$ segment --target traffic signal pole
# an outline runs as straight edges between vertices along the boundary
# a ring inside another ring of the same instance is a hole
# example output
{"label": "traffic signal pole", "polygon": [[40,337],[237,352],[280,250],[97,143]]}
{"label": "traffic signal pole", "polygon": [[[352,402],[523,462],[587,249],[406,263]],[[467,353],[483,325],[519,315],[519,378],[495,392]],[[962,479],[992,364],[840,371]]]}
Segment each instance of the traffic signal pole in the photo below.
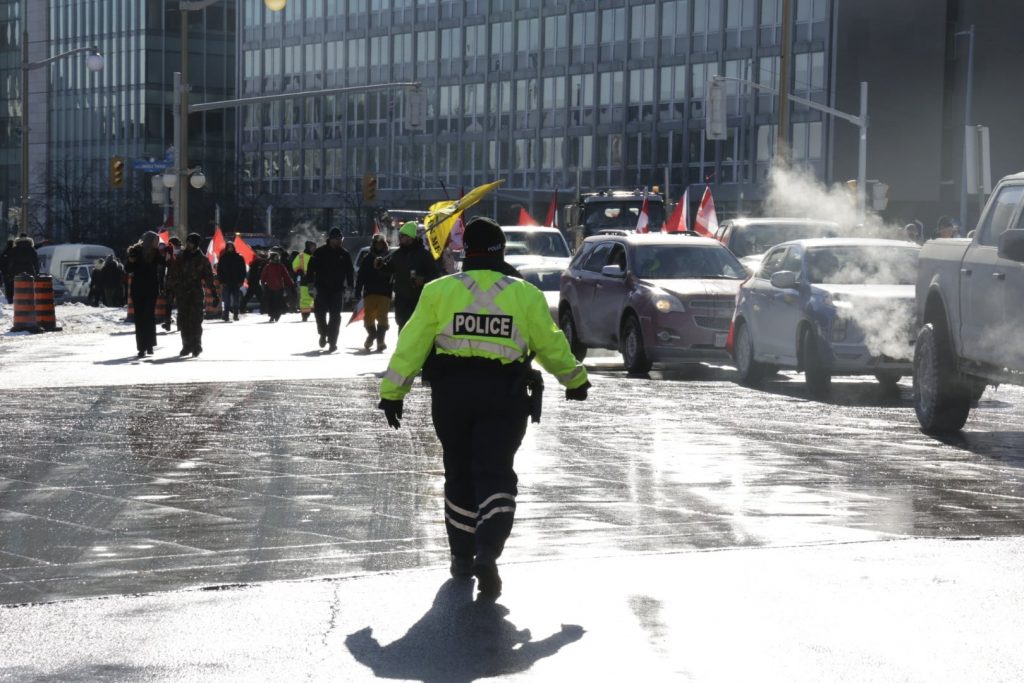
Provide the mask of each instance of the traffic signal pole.
{"label": "traffic signal pole", "polygon": [[[868,116],[867,112],[868,92],[868,83],[862,81],[860,85],[860,115],[856,116],[842,111],[792,94],[788,94],[788,100],[793,102],[847,121],[859,127],[859,150],[857,188],[857,198],[858,210],[861,215],[866,215],[866,164]],[[747,80],[729,76],[714,75],[711,81],[718,83],[725,81],[731,81],[743,84],[755,89],[777,95],[778,91],[770,87]]]}

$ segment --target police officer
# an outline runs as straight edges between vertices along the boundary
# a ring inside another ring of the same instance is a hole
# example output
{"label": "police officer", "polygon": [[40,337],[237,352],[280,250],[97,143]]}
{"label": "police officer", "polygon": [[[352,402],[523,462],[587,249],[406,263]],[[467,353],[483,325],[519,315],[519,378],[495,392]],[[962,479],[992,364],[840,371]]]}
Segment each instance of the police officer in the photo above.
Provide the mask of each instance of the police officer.
{"label": "police officer", "polygon": [[509,274],[504,258],[505,237],[497,223],[487,218],[475,218],[466,225],[463,271],[428,283],[410,320],[400,334],[397,347],[381,383],[379,408],[383,410],[390,426],[398,429],[403,412],[403,399],[432,350],[437,352],[424,372],[429,375],[432,392],[432,416],[437,435],[442,444],[445,473],[445,522],[452,558],[452,577],[477,576],[480,595],[490,600],[500,595],[502,585],[496,564],[512,528],[518,488],[513,459],[524,436],[530,409],[526,383],[531,355],[566,388],[566,399],[585,400],[590,386],[585,368],[577,363],[562,332],[553,324],[544,295],[534,286]]}

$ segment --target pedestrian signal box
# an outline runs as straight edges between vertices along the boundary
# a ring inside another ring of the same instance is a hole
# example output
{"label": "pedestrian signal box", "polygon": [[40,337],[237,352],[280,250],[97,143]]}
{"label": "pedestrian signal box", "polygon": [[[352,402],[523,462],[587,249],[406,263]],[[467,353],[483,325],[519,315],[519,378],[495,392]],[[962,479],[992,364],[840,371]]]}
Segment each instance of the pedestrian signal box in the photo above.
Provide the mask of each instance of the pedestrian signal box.
{"label": "pedestrian signal box", "polygon": [[110,186],[114,188],[119,188],[124,186],[125,180],[125,162],[123,157],[119,156],[113,156],[110,160],[109,178]]}
{"label": "pedestrian signal box", "polygon": [[373,173],[367,173],[363,175],[362,184],[363,201],[371,204],[376,202],[378,185],[377,184],[377,176]]}

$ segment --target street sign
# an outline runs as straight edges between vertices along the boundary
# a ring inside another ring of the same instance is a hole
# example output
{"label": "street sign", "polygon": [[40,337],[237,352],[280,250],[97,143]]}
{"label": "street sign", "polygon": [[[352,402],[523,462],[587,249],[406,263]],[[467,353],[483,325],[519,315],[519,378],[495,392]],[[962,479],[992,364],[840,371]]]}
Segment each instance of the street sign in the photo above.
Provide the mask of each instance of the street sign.
{"label": "street sign", "polygon": [[148,173],[161,173],[171,166],[165,161],[157,161],[151,158],[149,159],[134,159],[131,166],[136,170]]}
{"label": "street sign", "polygon": [[427,105],[426,94],[420,87],[406,93],[405,98],[405,129],[409,130],[420,131],[424,130]]}
{"label": "street sign", "polygon": [[705,131],[707,140],[727,140],[727,119],[725,91],[724,83],[713,78],[708,82],[707,89],[706,124]]}

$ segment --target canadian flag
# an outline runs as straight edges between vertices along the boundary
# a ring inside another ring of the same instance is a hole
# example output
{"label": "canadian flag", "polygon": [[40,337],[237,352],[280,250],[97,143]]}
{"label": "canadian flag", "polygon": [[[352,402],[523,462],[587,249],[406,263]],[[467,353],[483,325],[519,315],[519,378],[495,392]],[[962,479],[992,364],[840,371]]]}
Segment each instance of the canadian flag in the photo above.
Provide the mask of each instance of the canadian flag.
{"label": "canadian flag", "polygon": [[558,191],[557,187],[549,205],[546,218],[545,225],[556,228],[558,227],[557,204]]}
{"label": "canadian flag", "polygon": [[236,252],[243,257],[245,263],[248,267],[250,265],[255,256],[254,250],[242,239],[240,235],[236,233],[233,242]]}
{"label": "canadian flag", "polygon": [[686,232],[689,228],[688,207],[689,201],[687,188],[684,192],[684,194],[676,206],[668,222],[666,231],[671,233]]}
{"label": "canadian flag", "polygon": [[158,235],[160,243],[165,245],[169,244],[170,234],[168,230],[163,230]]}
{"label": "canadian flag", "polygon": [[226,241],[220,227],[218,225],[215,229],[214,235],[209,244],[207,250],[207,257],[213,267],[216,267],[220,254],[226,246]]}
{"label": "canadian flag", "polygon": [[718,223],[710,188],[708,185],[702,198],[700,206],[695,219],[694,228],[698,234],[712,238],[718,229]]}
{"label": "canadian flag", "polygon": [[649,233],[649,213],[648,200],[646,194],[645,194],[635,230],[636,233]]}
{"label": "canadian flag", "polygon": [[346,327],[354,323],[355,322],[363,320],[365,316],[364,299],[361,298],[356,304],[348,322],[347,321]]}
{"label": "canadian flag", "polygon": [[518,222],[519,225],[533,226],[537,226],[538,224],[534,218],[527,212],[525,208],[520,207]]}

